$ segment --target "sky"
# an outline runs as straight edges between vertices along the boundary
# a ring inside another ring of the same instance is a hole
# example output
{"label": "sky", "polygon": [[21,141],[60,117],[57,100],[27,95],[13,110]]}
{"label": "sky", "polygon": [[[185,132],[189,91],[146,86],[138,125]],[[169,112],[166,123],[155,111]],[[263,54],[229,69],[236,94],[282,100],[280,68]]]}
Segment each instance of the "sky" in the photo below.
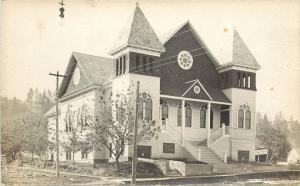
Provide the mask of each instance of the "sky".
{"label": "sky", "polygon": [[[162,41],[175,29],[189,20],[201,37],[220,63],[227,62],[231,59],[233,27],[237,30],[251,51],[262,68],[257,73],[257,111],[265,113],[272,117],[281,110],[287,118],[292,117],[300,121],[300,1],[290,0],[283,1],[267,0],[255,0],[249,1],[227,0],[139,0],[140,6],[155,31]],[[107,57],[112,45],[133,12],[136,0],[65,0],[65,19],[60,19],[59,14],[59,7],[58,0],[1,0],[0,10],[0,95],[25,99],[29,88],[48,89],[55,90],[55,79],[47,74],[59,70],[62,74],[65,70],[72,51]]]}

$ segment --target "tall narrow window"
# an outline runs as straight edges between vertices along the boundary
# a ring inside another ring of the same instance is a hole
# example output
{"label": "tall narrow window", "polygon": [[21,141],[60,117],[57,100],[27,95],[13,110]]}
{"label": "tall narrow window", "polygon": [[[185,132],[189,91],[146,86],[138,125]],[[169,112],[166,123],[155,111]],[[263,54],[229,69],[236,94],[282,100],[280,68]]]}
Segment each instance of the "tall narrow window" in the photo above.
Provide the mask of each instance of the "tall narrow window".
{"label": "tall narrow window", "polygon": [[147,57],[145,55],[143,58],[143,72],[146,72],[147,64]]}
{"label": "tall narrow window", "polygon": [[214,121],[213,117],[214,119],[214,114],[212,113],[214,113],[211,109],[210,114],[210,127],[212,130],[213,126],[213,119]]}
{"label": "tall narrow window", "polygon": [[[191,106],[187,103],[185,103],[185,127],[191,127],[192,121],[192,111]],[[179,103],[177,109],[177,126],[182,126],[182,108],[181,103]]]}
{"label": "tall narrow window", "polygon": [[250,90],[251,86],[251,75],[249,73],[248,78],[248,87]]}
{"label": "tall narrow window", "polygon": [[150,72],[153,73],[153,58],[150,58],[149,60],[150,68]]}
{"label": "tall narrow window", "polygon": [[243,109],[239,109],[238,112],[238,128],[244,128],[244,113]]}
{"label": "tall narrow window", "polygon": [[161,110],[161,116],[162,120],[166,120],[164,119],[168,118],[168,105],[166,101],[162,100],[160,100]]}
{"label": "tall narrow window", "polygon": [[123,58],[123,73],[127,72],[126,71],[126,55],[124,55]]}
{"label": "tall narrow window", "polygon": [[143,114],[144,102],[142,98],[140,96],[138,99],[138,119],[142,119],[141,120],[143,119]]}
{"label": "tall narrow window", "polygon": [[145,120],[152,120],[153,103],[152,100],[151,96],[145,92],[141,93],[140,94],[138,100],[138,119]]}
{"label": "tall narrow window", "polygon": [[192,110],[190,106],[190,105],[187,104],[185,108],[186,115],[185,113],[186,117],[185,115],[186,118],[185,121],[186,119],[185,123],[186,121],[185,126],[187,127],[191,127],[192,119]]}
{"label": "tall narrow window", "polygon": [[200,111],[200,128],[206,128],[206,110],[203,108],[201,108]]}
{"label": "tall narrow window", "polygon": [[241,76],[240,72],[237,73],[238,83],[238,87],[241,87]]}
{"label": "tall narrow window", "polygon": [[138,55],[136,55],[136,69],[134,70],[138,70],[140,65],[140,56]]}
{"label": "tall narrow window", "polygon": [[243,77],[243,87],[246,87],[246,76],[244,72]]}
{"label": "tall narrow window", "polygon": [[153,108],[152,100],[151,98],[147,98],[145,102],[145,120],[152,120],[152,106]]}
{"label": "tall narrow window", "polygon": [[120,75],[119,74],[119,60],[117,58],[116,63],[116,76]]}
{"label": "tall narrow window", "polygon": [[182,108],[180,103],[177,108],[177,126],[181,126],[182,124]]}
{"label": "tall narrow window", "polygon": [[119,73],[120,75],[123,74],[123,61],[121,56],[120,60],[119,64],[120,63],[119,69]]}
{"label": "tall narrow window", "polygon": [[246,110],[245,115],[245,127],[246,129],[250,129],[251,127],[251,114],[250,110]]}

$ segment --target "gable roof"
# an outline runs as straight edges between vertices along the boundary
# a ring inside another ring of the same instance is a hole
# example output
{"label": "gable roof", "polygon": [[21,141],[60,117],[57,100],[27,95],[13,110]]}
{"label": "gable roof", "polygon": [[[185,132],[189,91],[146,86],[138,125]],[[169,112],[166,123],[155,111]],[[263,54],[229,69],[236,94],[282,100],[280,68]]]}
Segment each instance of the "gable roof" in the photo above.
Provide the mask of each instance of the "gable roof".
{"label": "gable roof", "polygon": [[212,99],[211,97],[205,88],[204,87],[199,80],[200,79],[195,79],[197,80],[193,80],[185,83],[187,84],[192,83],[192,84],[182,95],[182,97],[186,96],[190,96],[189,95],[188,93],[193,91],[190,90],[198,84],[199,86],[200,84],[201,89],[200,87],[200,93],[202,89],[202,91],[204,91],[205,96],[207,96],[211,101]]}
{"label": "gable roof", "polygon": [[103,85],[110,80],[113,76],[113,66],[112,59],[91,55],[74,52],[73,52],[70,58],[69,63],[66,70],[67,77],[63,79],[63,80],[60,87],[59,98],[64,97],[70,94],[75,93],[73,92],[67,92],[68,87],[74,71],[76,66],[80,66],[81,70],[87,81],[80,89],[84,89],[91,86],[92,85]]}
{"label": "gable roof", "polygon": [[[217,59],[210,50],[207,46],[203,40],[197,32],[193,26],[188,19],[186,22],[179,27],[170,35],[165,39],[164,44],[165,45],[173,36],[185,33],[186,32],[191,32],[196,40],[199,44],[199,45],[203,45],[203,48],[207,55],[215,65],[217,67],[221,66],[220,65],[219,61]],[[184,26],[188,26],[189,27],[189,31],[179,32]]]}
{"label": "gable roof", "polygon": [[154,30],[146,18],[144,14],[138,4],[137,4],[134,12],[129,21],[124,28],[114,44],[113,49],[110,53],[110,54],[114,54],[128,46],[152,50],[162,52],[166,51],[165,50],[165,49],[161,42],[154,31]]}

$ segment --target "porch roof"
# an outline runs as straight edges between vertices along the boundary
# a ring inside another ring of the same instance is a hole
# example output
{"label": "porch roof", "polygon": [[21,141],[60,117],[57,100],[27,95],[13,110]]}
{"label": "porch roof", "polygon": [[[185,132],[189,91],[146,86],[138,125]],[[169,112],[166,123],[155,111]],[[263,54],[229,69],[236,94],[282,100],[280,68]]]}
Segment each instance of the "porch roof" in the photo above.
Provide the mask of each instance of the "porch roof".
{"label": "porch roof", "polygon": [[210,100],[198,99],[192,98],[182,97],[169,95],[165,95],[161,94],[160,97],[163,98],[175,99],[182,100],[192,101],[199,102],[209,103],[223,105],[232,105],[232,103],[230,102],[225,102]]}

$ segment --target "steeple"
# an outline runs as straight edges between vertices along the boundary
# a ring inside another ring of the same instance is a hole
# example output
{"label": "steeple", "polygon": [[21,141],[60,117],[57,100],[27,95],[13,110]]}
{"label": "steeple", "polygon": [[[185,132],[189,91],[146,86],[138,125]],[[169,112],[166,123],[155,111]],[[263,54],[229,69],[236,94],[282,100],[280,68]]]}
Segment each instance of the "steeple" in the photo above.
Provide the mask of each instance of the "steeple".
{"label": "steeple", "polygon": [[254,57],[251,52],[246,45],[243,40],[240,36],[238,32],[234,29],[233,40],[233,48],[232,65],[242,66],[244,67],[248,67],[256,69],[260,69],[260,66]]}
{"label": "steeple", "polygon": [[135,10],[129,21],[114,44],[112,51],[108,54],[114,55],[128,48],[132,48],[139,49],[156,53],[160,54],[161,53],[165,51],[165,49],[162,43],[157,36],[152,27],[146,18],[140,7],[138,1],[136,4]]}

